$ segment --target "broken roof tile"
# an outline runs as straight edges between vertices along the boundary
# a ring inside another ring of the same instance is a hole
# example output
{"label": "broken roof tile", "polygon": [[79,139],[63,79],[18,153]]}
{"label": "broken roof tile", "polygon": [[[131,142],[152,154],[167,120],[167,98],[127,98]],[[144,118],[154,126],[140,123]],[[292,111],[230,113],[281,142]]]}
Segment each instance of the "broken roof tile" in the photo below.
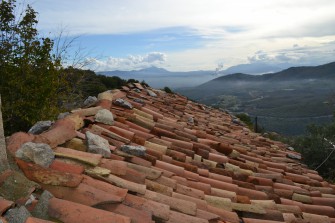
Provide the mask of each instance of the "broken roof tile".
{"label": "broken roof tile", "polygon": [[0,196],[7,200],[12,201],[16,201],[22,198],[28,198],[30,195],[35,189],[40,187],[38,184],[28,179],[22,174],[16,171],[10,170],[6,170],[0,174]]}
{"label": "broken roof tile", "polygon": [[56,185],[70,187],[76,187],[79,185],[83,178],[81,175],[77,174],[69,173],[51,169],[49,168],[42,167],[36,164],[30,163],[28,163],[19,159],[16,160],[16,161],[21,169],[24,173],[27,178],[33,181],[43,184]]}
{"label": "broken roof tile", "polygon": [[83,166],[67,163],[62,161],[58,159],[55,159],[51,164],[49,167],[50,169],[57,170],[62,172],[66,172],[76,174],[82,174],[84,172],[85,168]]}
{"label": "broken roof tile", "polygon": [[6,142],[7,146],[7,149],[12,156],[14,156],[16,152],[21,146],[23,144],[27,142],[29,142],[33,141],[35,137],[34,135],[22,132],[17,132],[19,133],[14,133],[14,134],[10,136]]}
{"label": "broken roof tile", "polygon": [[34,140],[33,141],[33,142],[38,143],[44,143],[49,144],[51,148],[55,148],[55,147],[64,143],[70,140],[76,136],[76,130],[82,127],[83,125],[83,121],[79,116],[75,115],[70,115],[63,119],[57,120],[49,130],[40,134],[41,135],[36,135]]}

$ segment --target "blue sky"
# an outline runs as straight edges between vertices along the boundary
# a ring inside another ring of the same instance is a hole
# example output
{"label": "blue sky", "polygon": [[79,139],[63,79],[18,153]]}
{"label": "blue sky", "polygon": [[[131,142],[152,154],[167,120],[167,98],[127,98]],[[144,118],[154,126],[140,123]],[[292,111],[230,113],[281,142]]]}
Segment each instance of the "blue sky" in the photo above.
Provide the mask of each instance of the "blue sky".
{"label": "blue sky", "polygon": [[104,53],[111,53],[117,57],[124,57],[130,54],[145,54],[149,52],[177,52],[202,46],[206,40],[202,36],[192,33],[192,30],[186,27],[173,27],[147,31],[137,33],[117,34],[94,34],[82,35],[78,40],[83,45],[88,46],[94,49],[103,49]]}
{"label": "blue sky", "polygon": [[153,65],[175,71],[206,70],[214,70],[220,65],[224,68],[240,64],[261,62],[271,64],[285,63],[295,65],[315,65],[335,61],[335,0],[255,0],[251,1],[243,0],[99,0],[27,0],[39,14],[39,30],[46,35],[57,35],[62,29],[71,38],[79,36],[71,50],[75,51],[76,47],[82,47],[85,56],[91,62],[89,68],[99,71],[108,70],[128,70],[145,68]]}

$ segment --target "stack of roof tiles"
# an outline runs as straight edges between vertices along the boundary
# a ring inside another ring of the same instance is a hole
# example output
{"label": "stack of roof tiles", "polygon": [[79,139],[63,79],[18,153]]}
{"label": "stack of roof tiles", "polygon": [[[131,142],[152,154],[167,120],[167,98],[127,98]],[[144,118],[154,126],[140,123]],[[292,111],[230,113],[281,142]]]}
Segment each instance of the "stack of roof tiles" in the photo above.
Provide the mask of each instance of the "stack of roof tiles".
{"label": "stack of roof tiles", "polygon": [[[19,175],[18,170],[7,170],[0,175],[0,213],[2,222],[11,221],[6,215],[12,211],[25,208],[27,215],[21,222],[136,222],[190,222],[197,223],[220,222],[233,223],[318,222],[322,223],[335,222],[335,186],[327,182],[315,171],[309,169],[299,161],[300,155],[281,142],[273,141],[251,131],[226,112],[215,109],[193,102],[182,96],[153,89],[148,89],[139,84],[130,84],[119,90],[112,90],[99,94],[97,102],[89,107],[74,110],[63,118],[58,120],[46,131],[37,135],[22,132],[13,134],[7,141],[7,150],[26,177]],[[25,142],[50,144],[55,156],[50,166],[46,167],[17,158],[17,152]],[[89,153],[85,135],[88,131],[108,140],[111,155]],[[103,124],[94,117],[101,109],[107,109],[114,115],[113,124]],[[145,147],[145,153],[128,153],[123,149],[125,145]],[[119,103],[121,98],[127,105]]]}

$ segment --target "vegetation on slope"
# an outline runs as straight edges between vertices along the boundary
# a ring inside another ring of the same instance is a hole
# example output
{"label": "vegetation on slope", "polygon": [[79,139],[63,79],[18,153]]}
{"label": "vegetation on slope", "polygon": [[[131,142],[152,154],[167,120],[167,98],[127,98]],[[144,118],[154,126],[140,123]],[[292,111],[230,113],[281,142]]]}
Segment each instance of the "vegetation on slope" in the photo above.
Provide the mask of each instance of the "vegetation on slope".
{"label": "vegetation on slope", "polygon": [[320,174],[322,176],[329,180],[334,182],[335,178],[335,122],[335,116],[332,122],[328,124],[324,125],[310,125],[307,129],[307,134],[303,136],[297,137],[290,140],[292,145],[302,154],[303,160],[309,167],[309,168],[317,170]]}
{"label": "vegetation on slope", "polygon": [[258,116],[258,120],[260,124],[270,131],[274,131],[286,135],[300,135],[305,133],[306,126],[311,123],[326,123],[330,121],[332,116],[332,112],[335,108],[334,86],[335,84],[335,63],[331,63],[315,67],[305,67],[291,68],[284,71],[272,74],[262,75],[256,75],[236,74],[220,77],[195,88],[179,89],[178,92],[193,99],[205,104],[226,109],[235,113],[246,113],[253,117]]}
{"label": "vegetation on slope", "polygon": [[108,77],[101,75],[96,75],[93,71],[75,69],[70,67],[65,69],[62,66],[62,58],[53,52],[54,42],[51,38],[41,38],[36,28],[37,22],[37,14],[32,7],[28,5],[22,12],[17,12],[16,0],[6,0],[0,2],[0,93],[2,98],[4,126],[6,135],[19,131],[27,131],[32,125],[41,120],[53,119],[62,111],[70,106],[74,101],[81,100],[90,95],[96,95],[101,92],[106,90],[120,87],[127,82],[117,77]]}

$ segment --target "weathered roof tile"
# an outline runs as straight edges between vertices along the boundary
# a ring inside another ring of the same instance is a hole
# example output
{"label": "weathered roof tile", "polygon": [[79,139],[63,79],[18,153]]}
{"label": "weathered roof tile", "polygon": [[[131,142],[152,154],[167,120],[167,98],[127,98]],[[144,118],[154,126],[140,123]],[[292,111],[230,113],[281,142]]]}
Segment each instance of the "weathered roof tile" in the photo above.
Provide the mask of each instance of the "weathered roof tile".
{"label": "weathered roof tile", "polygon": [[[28,178],[39,183],[39,185],[28,180],[24,181],[13,171],[5,172],[0,175],[0,192],[10,202],[6,204],[0,202],[0,212],[12,208],[11,200],[23,206],[28,202],[25,210],[31,211],[37,216],[46,219],[47,209],[51,217],[64,222],[212,222],[248,223],[259,222],[331,222],[335,216],[335,185],[328,183],[315,171],[309,169],[299,161],[300,154],[289,150],[287,145],[263,137],[251,131],[236,121],[227,113],[189,101],[185,97],[175,94],[170,94],[150,88],[151,97],[141,84],[129,84],[121,90],[111,90],[99,94],[97,101],[85,108],[73,110],[71,114],[57,121],[46,131],[38,135],[32,135],[25,133],[16,133],[8,139],[9,154],[13,155],[24,142],[43,142],[52,147],[56,156],[49,168],[17,160],[19,166]],[[108,154],[101,155],[88,152],[85,134],[89,131],[108,141]],[[106,124],[97,123],[93,116],[103,109],[113,114],[113,121]],[[58,198],[47,198],[37,195],[37,199],[31,199],[31,193],[41,185]],[[15,180],[26,183],[23,188],[15,184]],[[45,213],[41,215],[36,215],[36,209],[43,209]],[[15,194],[8,191],[7,186],[14,187]],[[129,148],[136,148],[136,153],[130,154]],[[35,222],[39,219],[29,218],[27,221]],[[42,203],[50,208],[41,208]],[[123,104],[125,99],[129,104]]]}
{"label": "weathered roof tile", "polygon": [[56,157],[60,157],[72,159],[95,166],[99,164],[102,158],[102,155],[98,154],[93,154],[89,153],[66,148],[62,147],[58,147],[54,149],[54,150]]}
{"label": "weathered roof tile", "polygon": [[145,194],[143,196],[148,199],[161,203],[165,204],[170,206],[171,209],[179,211],[183,213],[188,214],[193,216],[196,215],[196,204],[192,202],[186,201],[172,197],[171,197],[161,194],[147,190]]}
{"label": "weathered roof tile", "polygon": [[2,216],[2,214],[8,210],[8,209],[14,205],[14,202],[12,201],[7,200],[2,198],[0,198],[0,216]]}
{"label": "weathered roof tile", "polygon": [[63,172],[56,170],[55,170],[48,168],[42,167],[36,164],[30,163],[17,159],[17,162],[19,166],[24,173],[27,178],[33,181],[43,184],[62,186],[69,187],[76,187],[79,185],[83,178],[81,175],[77,174]]}
{"label": "weathered roof tile", "polygon": [[128,194],[125,199],[124,204],[131,207],[141,210],[145,210],[150,212],[154,216],[159,219],[166,221],[170,218],[170,208],[168,205],[161,203],[148,199],[141,197],[136,196],[129,194]]}
{"label": "weathered roof tile", "polygon": [[47,190],[53,195],[57,198],[66,200],[85,205],[92,206],[93,206],[104,203],[113,203],[122,202],[124,198],[124,197],[98,189],[93,186],[91,186],[87,184],[81,183],[75,188],[63,187],[61,186],[43,185],[43,189]]}
{"label": "weathered roof tile", "polygon": [[131,223],[131,218],[127,217],[107,211],[101,210],[84,205],[69,201],[59,199],[55,198],[51,198],[49,202],[49,211],[48,209],[49,216],[59,220],[63,222],[76,223],[74,222],[89,223],[93,222],[110,223]]}

